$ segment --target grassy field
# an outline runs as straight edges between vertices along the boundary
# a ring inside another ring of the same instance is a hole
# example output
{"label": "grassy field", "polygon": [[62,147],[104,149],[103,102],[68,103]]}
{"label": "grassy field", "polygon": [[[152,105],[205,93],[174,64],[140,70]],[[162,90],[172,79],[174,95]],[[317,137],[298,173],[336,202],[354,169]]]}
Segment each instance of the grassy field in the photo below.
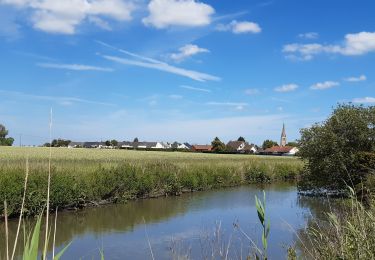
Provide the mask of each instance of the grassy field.
{"label": "grassy field", "polygon": [[[175,195],[183,192],[233,186],[249,183],[256,183],[295,179],[303,164],[298,158],[245,155],[230,155],[172,152],[84,149],[52,148],[52,157],[51,208],[78,208],[97,203],[125,201],[129,199],[167,195]],[[26,214],[33,215],[39,212],[45,204],[47,181],[49,148],[30,148],[0,147],[0,199],[8,201],[10,215],[17,215],[20,209],[24,183],[26,158],[29,158],[29,178],[27,187],[26,206]]]}

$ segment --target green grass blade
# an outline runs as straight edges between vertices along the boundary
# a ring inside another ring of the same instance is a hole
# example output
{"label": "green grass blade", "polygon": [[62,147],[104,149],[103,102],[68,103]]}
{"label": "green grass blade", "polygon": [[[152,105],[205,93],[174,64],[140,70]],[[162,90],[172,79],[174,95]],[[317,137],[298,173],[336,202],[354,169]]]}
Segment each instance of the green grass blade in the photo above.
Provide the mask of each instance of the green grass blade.
{"label": "green grass blade", "polygon": [[30,241],[30,237],[28,238],[23,256],[23,260],[36,260],[38,256],[38,252],[40,233],[41,223],[42,215],[40,215],[35,225],[31,239]]}
{"label": "green grass blade", "polygon": [[71,244],[73,242],[71,242],[63,248],[54,258],[53,260],[59,260]]}

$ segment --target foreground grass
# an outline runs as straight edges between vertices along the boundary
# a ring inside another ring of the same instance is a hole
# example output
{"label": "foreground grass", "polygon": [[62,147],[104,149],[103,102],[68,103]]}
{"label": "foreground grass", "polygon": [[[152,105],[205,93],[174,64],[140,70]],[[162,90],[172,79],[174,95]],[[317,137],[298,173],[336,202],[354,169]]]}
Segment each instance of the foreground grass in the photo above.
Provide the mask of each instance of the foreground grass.
{"label": "foreground grass", "polygon": [[[305,230],[301,231],[300,236],[302,244],[300,247],[307,258],[318,259],[346,259],[350,260],[359,259],[375,259],[375,201],[371,200],[370,205],[364,206],[355,196],[353,191],[350,200],[342,201],[342,209],[338,212],[333,210],[326,214],[325,220],[314,218],[309,222]],[[289,259],[296,259],[293,256]]]}
{"label": "foreground grass", "polygon": [[[50,208],[79,208],[91,204],[125,201],[129,199],[167,195],[175,195],[183,192],[233,186],[249,183],[266,182],[295,179],[303,165],[301,161],[295,158],[242,155],[228,155],[206,154],[174,152],[157,152],[114,150],[80,149],[54,148],[52,152],[52,177],[50,191]],[[8,215],[17,216],[20,212],[23,191],[25,160],[29,158],[29,179],[26,196],[24,215],[37,215],[46,203],[45,191],[47,186],[49,148],[28,148],[0,147],[0,201],[8,201]]]}

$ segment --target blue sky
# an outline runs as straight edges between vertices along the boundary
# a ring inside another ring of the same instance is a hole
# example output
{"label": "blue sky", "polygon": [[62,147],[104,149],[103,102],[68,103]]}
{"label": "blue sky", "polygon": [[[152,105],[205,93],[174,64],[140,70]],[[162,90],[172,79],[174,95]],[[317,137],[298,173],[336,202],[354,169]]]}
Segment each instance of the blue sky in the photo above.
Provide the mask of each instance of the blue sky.
{"label": "blue sky", "polygon": [[0,121],[8,127],[17,144],[22,133],[23,144],[40,144],[48,140],[49,110],[53,107],[53,136],[75,140],[104,140],[108,139],[131,140],[136,136],[143,140],[174,141],[197,143],[209,143],[216,135],[225,141],[242,136],[251,142],[260,144],[265,139],[279,140],[282,123],[285,122],[289,141],[299,137],[299,129],[325,119],[338,102],[351,102],[367,105],[375,104],[375,15],[375,2],[371,0],[356,1],[352,0],[270,0],[203,1],[185,0],[64,0],[0,0]]}

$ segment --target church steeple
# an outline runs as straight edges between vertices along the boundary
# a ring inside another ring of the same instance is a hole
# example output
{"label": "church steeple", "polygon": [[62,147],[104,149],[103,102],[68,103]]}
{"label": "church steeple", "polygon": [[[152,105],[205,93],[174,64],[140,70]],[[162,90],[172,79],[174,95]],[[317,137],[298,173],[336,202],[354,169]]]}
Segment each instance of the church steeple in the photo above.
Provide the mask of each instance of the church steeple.
{"label": "church steeple", "polygon": [[286,146],[286,136],[285,125],[283,122],[282,134],[281,132],[280,146]]}

